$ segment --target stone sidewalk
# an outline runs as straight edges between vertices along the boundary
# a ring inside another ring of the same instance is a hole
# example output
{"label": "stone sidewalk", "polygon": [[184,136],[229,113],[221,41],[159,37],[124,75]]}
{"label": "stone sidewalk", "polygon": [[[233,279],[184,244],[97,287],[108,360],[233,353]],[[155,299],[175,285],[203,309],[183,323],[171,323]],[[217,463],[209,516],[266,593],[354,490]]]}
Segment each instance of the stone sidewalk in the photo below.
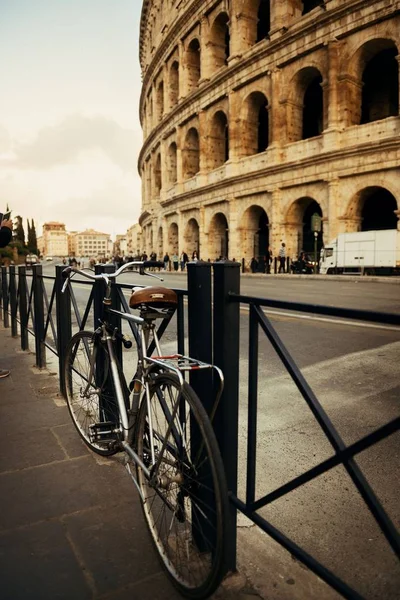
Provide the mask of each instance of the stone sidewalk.
{"label": "stone sidewalk", "polygon": [[[71,422],[66,405],[59,393],[57,372],[36,369],[34,355],[20,350],[20,339],[12,339],[10,329],[5,330],[0,323],[0,367],[11,369],[11,376],[0,380],[0,421],[3,429],[0,440],[0,536],[1,600],[52,599],[177,600],[181,598],[163,571],[152,545],[142,513],[137,492],[120,463],[112,459],[104,459],[90,452],[79,438]],[[228,577],[213,598],[220,600],[254,600],[259,597],[243,576],[237,574]]]}

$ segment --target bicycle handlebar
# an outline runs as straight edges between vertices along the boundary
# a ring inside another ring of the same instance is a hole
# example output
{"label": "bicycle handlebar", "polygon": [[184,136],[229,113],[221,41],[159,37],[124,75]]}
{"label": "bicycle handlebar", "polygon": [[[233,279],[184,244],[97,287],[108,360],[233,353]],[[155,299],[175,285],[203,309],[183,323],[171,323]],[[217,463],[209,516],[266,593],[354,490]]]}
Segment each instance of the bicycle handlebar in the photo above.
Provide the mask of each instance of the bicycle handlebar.
{"label": "bicycle handlebar", "polygon": [[[110,279],[116,279],[122,272],[131,267],[139,267],[135,272],[144,275],[155,276],[145,272],[145,268],[163,268],[165,264],[161,261],[134,261],[123,264],[118,270],[113,273],[103,273],[96,275],[87,272],[76,267],[68,266],[62,272],[62,277],[66,280],[62,288],[62,292],[64,292],[72,273],[78,273],[89,279],[96,280],[103,280],[108,284]],[[160,278],[161,282],[164,279]]]}

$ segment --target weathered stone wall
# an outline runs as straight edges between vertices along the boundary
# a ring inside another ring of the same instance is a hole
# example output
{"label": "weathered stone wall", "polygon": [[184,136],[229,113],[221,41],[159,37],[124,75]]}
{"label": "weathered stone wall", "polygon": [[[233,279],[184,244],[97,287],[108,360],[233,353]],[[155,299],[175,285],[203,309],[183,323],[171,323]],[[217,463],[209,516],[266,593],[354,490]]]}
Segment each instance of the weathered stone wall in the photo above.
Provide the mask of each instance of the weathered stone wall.
{"label": "weathered stone wall", "polygon": [[144,0],[142,14],[140,52],[143,81],[140,110],[145,139],[139,160],[143,194],[140,222],[144,233],[142,250],[179,253],[197,250],[204,259],[225,255],[239,259],[265,254],[268,244],[276,255],[283,240],[290,257],[310,243],[310,218],[313,211],[321,214],[324,231],[318,237],[319,246],[331,240],[340,232],[371,228],[371,210],[375,210],[380,227],[400,227],[393,215],[399,217],[400,183],[399,51],[400,47],[400,0],[327,0],[321,2],[294,0],[275,0],[270,3],[258,0]]}

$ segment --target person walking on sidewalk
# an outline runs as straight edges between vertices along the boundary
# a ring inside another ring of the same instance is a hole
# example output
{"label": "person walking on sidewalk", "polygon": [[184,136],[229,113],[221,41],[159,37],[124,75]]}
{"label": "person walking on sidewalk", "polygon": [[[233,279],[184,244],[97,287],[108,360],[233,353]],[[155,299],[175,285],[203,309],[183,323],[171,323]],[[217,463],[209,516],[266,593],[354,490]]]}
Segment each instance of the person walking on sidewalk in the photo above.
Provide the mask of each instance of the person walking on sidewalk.
{"label": "person walking on sidewalk", "polygon": [[[10,241],[12,236],[12,231],[13,225],[11,219],[6,220],[2,220],[0,228],[0,247],[6,247]],[[10,373],[10,371],[5,369],[0,369],[0,378],[6,378]]]}
{"label": "person walking on sidewalk", "polygon": [[282,243],[281,247],[279,250],[278,256],[279,258],[279,268],[278,273],[282,273],[281,272],[285,273],[285,269],[286,255],[285,243]]}

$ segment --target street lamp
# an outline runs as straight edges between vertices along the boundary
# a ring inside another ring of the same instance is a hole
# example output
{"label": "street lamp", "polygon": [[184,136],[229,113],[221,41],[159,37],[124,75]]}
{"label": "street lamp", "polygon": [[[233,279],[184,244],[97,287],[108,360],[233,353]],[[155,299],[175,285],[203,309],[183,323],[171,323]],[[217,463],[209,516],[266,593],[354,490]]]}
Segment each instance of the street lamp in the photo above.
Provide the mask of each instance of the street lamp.
{"label": "street lamp", "polygon": [[322,221],[321,217],[318,213],[314,213],[311,218],[311,229],[314,233],[314,274],[318,273],[317,272],[317,246],[318,234],[321,230],[321,225]]}

